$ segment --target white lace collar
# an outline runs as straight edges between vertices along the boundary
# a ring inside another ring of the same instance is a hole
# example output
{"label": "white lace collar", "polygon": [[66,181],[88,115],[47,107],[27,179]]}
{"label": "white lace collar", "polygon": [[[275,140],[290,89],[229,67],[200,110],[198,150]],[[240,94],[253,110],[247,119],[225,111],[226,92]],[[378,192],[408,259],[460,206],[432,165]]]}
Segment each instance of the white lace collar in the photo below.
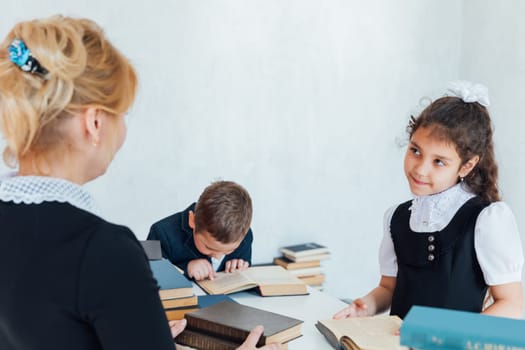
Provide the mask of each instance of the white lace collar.
{"label": "white lace collar", "polygon": [[11,174],[6,176],[0,177],[0,201],[11,201],[17,204],[23,203],[26,204],[39,204],[43,202],[57,201],[62,203],[66,202],[76,207],[96,214],[97,211],[95,203],[91,195],[82,187],[66,180],[56,178],[39,176],[17,176]]}
{"label": "white lace collar", "polygon": [[413,200],[410,208],[411,212],[410,219],[410,228],[416,232],[428,232],[439,231],[446,227],[460,207],[471,198],[475,196],[468,188],[460,183],[442,192],[433,195],[423,196],[416,196]]}

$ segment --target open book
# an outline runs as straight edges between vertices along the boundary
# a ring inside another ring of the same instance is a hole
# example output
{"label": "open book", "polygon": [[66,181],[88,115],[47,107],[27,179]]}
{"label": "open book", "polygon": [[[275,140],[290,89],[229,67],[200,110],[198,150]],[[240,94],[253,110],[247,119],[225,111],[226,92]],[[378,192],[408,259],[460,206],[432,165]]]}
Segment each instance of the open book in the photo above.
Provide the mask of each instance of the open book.
{"label": "open book", "polygon": [[396,316],[379,315],[370,317],[358,317],[336,320],[321,320],[317,322],[316,326],[320,332],[324,335],[332,346],[337,349],[352,350],[371,350],[394,349],[408,349],[400,345],[400,339],[399,335],[395,335],[401,326],[402,320]]}
{"label": "open book", "polygon": [[298,278],[294,276],[280,266],[259,266],[255,267],[251,267],[244,271],[240,272],[227,273],[223,272],[217,273],[217,277],[212,280],[207,280],[197,281],[200,287],[204,289],[208,294],[227,294],[258,287],[259,291],[262,296],[295,295],[299,295],[308,294],[307,287],[305,283]]}

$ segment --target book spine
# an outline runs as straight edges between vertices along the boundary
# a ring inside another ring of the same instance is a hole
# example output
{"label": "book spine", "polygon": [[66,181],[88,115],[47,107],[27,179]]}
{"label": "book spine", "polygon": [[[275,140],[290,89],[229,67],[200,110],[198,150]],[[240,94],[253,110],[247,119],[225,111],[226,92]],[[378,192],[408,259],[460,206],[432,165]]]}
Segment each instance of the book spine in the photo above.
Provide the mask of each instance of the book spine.
{"label": "book spine", "polygon": [[[203,332],[224,339],[228,339],[234,342],[242,343],[250,332],[243,330],[224,325],[193,317],[190,313],[186,315],[187,323],[187,328],[197,332]],[[266,338],[263,334],[256,345],[259,346],[265,345]]]}
{"label": "book spine", "polygon": [[477,339],[474,337],[458,334],[448,334],[436,335],[437,331],[433,329],[424,330],[405,327],[401,332],[400,343],[411,348],[424,349],[455,349],[476,350],[480,349],[499,350],[525,350],[525,347],[515,345],[499,341],[494,341],[492,342],[488,339],[481,340],[482,336]]}
{"label": "book spine", "polygon": [[177,344],[188,346],[196,349],[217,350],[236,350],[241,343],[235,343],[215,337],[205,334],[186,329],[181,333],[177,336],[175,340]]}

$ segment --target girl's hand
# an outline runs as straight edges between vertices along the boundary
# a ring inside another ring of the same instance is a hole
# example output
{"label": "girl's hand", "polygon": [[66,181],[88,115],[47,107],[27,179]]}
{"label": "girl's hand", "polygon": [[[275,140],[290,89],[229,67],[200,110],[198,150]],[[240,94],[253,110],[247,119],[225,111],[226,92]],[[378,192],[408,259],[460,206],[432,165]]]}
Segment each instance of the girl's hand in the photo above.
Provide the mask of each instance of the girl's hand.
{"label": "girl's hand", "polygon": [[342,319],[352,317],[359,317],[368,316],[368,307],[366,303],[361,299],[360,298],[355,300],[350,305],[337,313],[333,316],[333,319]]}
{"label": "girl's hand", "polygon": [[249,266],[248,262],[241,259],[233,259],[228,261],[227,261],[225,265],[225,272],[229,273],[237,271],[242,271],[246,270]]}
{"label": "girl's hand", "polygon": [[187,267],[188,275],[191,278],[193,278],[198,281],[208,278],[212,280],[217,276],[212,266],[208,260],[204,259],[196,259],[190,261]]}

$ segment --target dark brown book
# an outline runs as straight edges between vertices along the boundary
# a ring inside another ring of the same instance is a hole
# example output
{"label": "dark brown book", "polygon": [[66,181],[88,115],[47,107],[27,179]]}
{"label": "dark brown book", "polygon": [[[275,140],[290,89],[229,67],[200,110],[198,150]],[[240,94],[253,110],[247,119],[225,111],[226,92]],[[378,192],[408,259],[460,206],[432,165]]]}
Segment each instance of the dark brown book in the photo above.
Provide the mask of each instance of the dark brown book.
{"label": "dark brown book", "polygon": [[227,294],[255,288],[257,287],[262,296],[299,295],[309,294],[305,283],[280,266],[273,265],[271,266],[261,266],[251,267],[246,270],[231,273],[219,272],[213,280],[207,280],[197,281],[200,287],[205,290],[208,294]]}
{"label": "dark brown book", "polygon": [[[177,344],[193,344],[191,349],[221,350],[236,350],[242,343],[233,342],[206,334],[190,330],[186,330],[178,336],[176,340]],[[288,350],[288,344],[282,344],[279,350]]]}
{"label": "dark brown book", "polygon": [[[185,345],[192,347],[199,347],[205,349],[215,349],[211,347],[195,344],[194,335],[195,333],[207,335],[210,339],[214,338],[218,338],[236,345],[232,349],[242,344],[247,336],[254,327],[258,325],[264,325],[264,332],[256,346],[260,346],[271,343],[285,343],[300,336],[303,321],[275,313],[235,303],[227,302],[223,302],[186,314],[187,324],[187,329],[176,338],[176,342]],[[188,334],[183,334],[188,330]]]}
{"label": "dark brown book", "polygon": [[178,335],[175,341],[178,344],[189,346],[193,349],[220,350],[234,350],[238,348],[241,343],[233,342],[229,340],[223,339],[204,333],[202,333],[188,329],[185,329],[182,333]]}
{"label": "dark brown book", "polygon": [[283,256],[281,257],[277,257],[273,259],[274,264],[279,265],[283,267],[288,270],[293,270],[306,268],[319,267],[321,266],[320,260],[315,260],[300,262],[295,262]]}

